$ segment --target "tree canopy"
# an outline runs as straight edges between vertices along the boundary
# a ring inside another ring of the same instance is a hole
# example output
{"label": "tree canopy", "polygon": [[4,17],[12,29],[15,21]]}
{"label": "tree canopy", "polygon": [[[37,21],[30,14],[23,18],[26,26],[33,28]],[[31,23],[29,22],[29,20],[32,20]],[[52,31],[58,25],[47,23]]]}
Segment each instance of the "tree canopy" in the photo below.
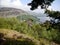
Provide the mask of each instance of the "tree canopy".
{"label": "tree canopy", "polygon": [[48,8],[48,5],[49,7],[54,0],[32,0],[31,3],[27,4],[32,7],[29,9],[33,10],[38,8],[38,6],[41,6],[42,9]]}

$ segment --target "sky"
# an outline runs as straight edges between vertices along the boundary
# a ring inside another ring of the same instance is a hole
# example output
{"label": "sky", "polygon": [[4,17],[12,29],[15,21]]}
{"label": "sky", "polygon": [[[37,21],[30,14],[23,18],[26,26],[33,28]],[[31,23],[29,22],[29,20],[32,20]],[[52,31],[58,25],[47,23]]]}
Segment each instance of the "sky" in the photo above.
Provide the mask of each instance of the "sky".
{"label": "sky", "polygon": [[51,9],[56,11],[60,11],[60,0],[55,0],[50,7]]}
{"label": "sky", "polygon": [[[0,0],[0,7],[12,7],[21,9],[27,11],[31,11],[30,8],[30,6],[26,5],[32,1],[30,0]],[[60,11],[60,0],[55,0],[52,4],[48,9],[51,10]],[[37,9],[31,12],[42,13],[44,12],[44,10],[42,10],[39,6],[38,9]]]}

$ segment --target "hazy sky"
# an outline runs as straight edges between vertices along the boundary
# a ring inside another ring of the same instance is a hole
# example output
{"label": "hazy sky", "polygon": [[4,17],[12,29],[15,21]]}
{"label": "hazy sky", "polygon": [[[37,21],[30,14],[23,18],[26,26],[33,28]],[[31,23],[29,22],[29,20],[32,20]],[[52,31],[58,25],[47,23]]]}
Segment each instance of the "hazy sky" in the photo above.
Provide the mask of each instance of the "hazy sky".
{"label": "hazy sky", "polygon": [[[28,3],[32,1],[30,0],[0,0],[0,7],[10,7],[19,8],[25,10],[30,11],[30,6],[27,6]],[[51,11],[51,9],[60,11],[60,0],[55,0],[49,8]],[[33,11],[34,12],[42,12],[44,11],[40,9],[40,6],[39,8]]]}
{"label": "hazy sky", "polygon": [[[60,0],[56,0],[53,2],[50,8],[54,9],[54,10],[57,10],[60,11]],[[31,0],[21,0],[21,1],[23,4],[26,4],[32,1]],[[28,2],[26,3],[26,2]]]}
{"label": "hazy sky", "polygon": [[55,0],[52,4],[51,8],[52,6],[52,9],[60,11],[60,0]]}

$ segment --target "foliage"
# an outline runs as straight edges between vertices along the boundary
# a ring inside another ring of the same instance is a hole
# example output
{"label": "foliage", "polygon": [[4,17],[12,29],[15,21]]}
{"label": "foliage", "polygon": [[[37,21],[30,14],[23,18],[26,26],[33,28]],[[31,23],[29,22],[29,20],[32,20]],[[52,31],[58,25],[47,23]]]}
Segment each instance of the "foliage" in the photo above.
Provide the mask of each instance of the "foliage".
{"label": "foliage", "polygon": [[39,7],[37,6],[41,6],[42,9],[46,8],[51,5],[51,3],[55,0],[32,0],[31,3],[27,4],[30,6],[31,6],[31,10],[33,10],[37,8]]}
{"label": "foliage", "polygon": [[60,12],[58,11],[54,11],[46,10],[45,13],[47,13],[49,17],[53,18],[50,20],[51,26],[52,27],[55,29],[60,30]]}
{"label": "foliage", "polygon": [[[60,43],[59,37],[60,39],[60,34],[58,28],[57,29],[53,28],[50,22],[46,22],[43,24],[37,24],[32,22],[32,25],[31,26],[25,21],[22,22],[16,18],[0,18],[0,28],[9,29],[15,30],[19,32],[30,36],[35,38],[36,39],[40,40],[40,38],[42,38],[52,41],[56,41],[54,42]],[[56,40],[56,38],[57,38],[57,39]]]}
{"label": "foliage", "polygon": [[60,19],[59,16],[60,18],[60,12],[58,11],[54,11],[46,10],[45,13],[47,13],[49,17],[55,18],[56,19]]}
{"label": "foliage", "polygon": [[21,16],[17,16],[17,19],[21,21],[25,21],[24,20],[26,21],[31,19],[33,22],[34,23],[39,22],[39,19],[36,17],[32,15],[19,15]]}

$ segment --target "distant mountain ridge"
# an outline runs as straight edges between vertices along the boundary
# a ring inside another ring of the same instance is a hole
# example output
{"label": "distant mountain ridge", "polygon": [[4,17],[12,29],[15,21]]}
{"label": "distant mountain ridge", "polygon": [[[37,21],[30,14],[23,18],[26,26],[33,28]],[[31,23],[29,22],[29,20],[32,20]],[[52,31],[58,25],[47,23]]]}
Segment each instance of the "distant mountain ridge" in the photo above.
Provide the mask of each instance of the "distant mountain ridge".
{"label": "distant mountain ridge", "polygon": [[[0,17],[16,17],[22,15],[31,15],[31,17],[35,18],[36,16],[40,21],[41,22],[46,22],[44,21],[49,20],[49,17],[45,16],[47,15],[42,13],[38,13],[27,11],[25,11],[21,9],[9,7],[1,7],[0,10]],[[28,16],[26,16],[28,17],[30,16]],[[26,18],[26,17],[25,16],[25,18]],[[23,17],[23,19],[24,19],[24,18]]]}
{"label": "distant mountain ridge", "polygon": [[7,7],[4,7],[0,8],[0,17],[4,17],[15,16],[22,14],[29,14],[25,11],[20,9]]}

